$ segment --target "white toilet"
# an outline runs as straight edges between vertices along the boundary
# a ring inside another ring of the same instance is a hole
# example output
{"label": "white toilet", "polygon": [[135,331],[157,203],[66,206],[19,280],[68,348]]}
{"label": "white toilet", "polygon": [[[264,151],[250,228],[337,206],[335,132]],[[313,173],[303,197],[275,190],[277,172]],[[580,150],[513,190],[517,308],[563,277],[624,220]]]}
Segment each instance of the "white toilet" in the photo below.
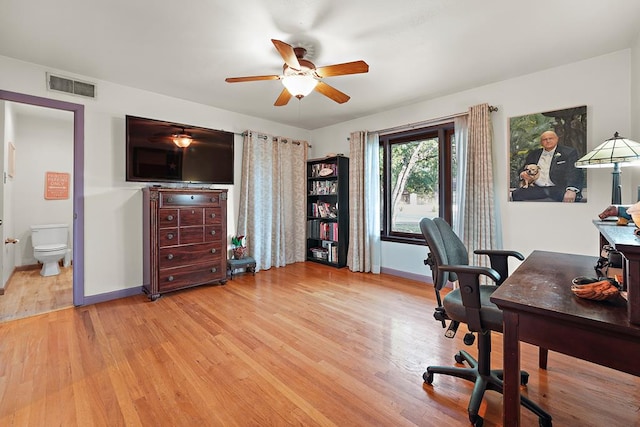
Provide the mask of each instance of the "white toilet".
{"label": "white toilet", "polygon": [[34,257],[43,264],[40,274],[43,276],[50,276],[60,274],[59,261],[67,256],[68,242],[68,224],[46,224],[42,225],[31,225],[32,243],[34,250]]}

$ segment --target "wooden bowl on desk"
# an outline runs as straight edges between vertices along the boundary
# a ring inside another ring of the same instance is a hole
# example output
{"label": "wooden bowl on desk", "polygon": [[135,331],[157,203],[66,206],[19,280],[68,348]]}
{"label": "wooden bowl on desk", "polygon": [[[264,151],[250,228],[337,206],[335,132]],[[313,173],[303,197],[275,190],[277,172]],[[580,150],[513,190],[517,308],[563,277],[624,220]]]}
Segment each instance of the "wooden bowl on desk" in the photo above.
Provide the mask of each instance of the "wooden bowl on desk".
{"label": "wooden bowl on desk", "polygon": [[583,277],[577,277],[572,282],[571,290],[577,297],[597,301],[611,300],[612,299],[617,298],[620,293],[619,287],[611,279],[607,279],[591,281]]}

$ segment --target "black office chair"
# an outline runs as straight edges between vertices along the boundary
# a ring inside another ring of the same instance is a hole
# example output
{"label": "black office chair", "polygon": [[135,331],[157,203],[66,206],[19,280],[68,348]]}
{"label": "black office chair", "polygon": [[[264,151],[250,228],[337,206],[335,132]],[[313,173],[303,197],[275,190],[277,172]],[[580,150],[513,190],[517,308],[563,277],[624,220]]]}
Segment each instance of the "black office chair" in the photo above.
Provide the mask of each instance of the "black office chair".
{"label": "black office chair", "polygon": [[[474,341],[473,333],[477,334],[478,361],[467,352],[461,349],[454,357],[456,362],[461,364],[466,361],[470,367],[440,366],[429,366],[423,376],[425,383],[432,384],[434,374],[452,375],[475,383],[468,407],[469,421],[476,427],[482,426],[484,420],[478,413],[482,399],[486,390],[503,391],[503,370],[491,370],[491,331],[502,332],[503,326],[501,310],[488,299],[497,287],[492,285],[480,285],[480,277],[484,275],[499,285],[505,280],[508,274],[508,257],[512,256],[520,260],[525,258],[519,253],[514,251],[496,250],[476,250],[475,253],[489,255],[492,268],[469,266],[468,252],[464,244],[453,231],[447,222],[440,218],[431,219],[423,218],[419,224],[430,250],[428,257],[425,261],[431,268],[438,305],[433,316],[445,326],[445,320],[452,320],[445,334],[452,339],[459,324],[464,322],[471,332],[465,335],[464,344],[471,345]],[[520,403],[539,417],[539,425],[545,427],[552,425],[552,419],[550,415],[523,395]],[[458,281],[460,287],[451,291],[441,300],[440,291],[448,281]],[[520,380],[522,386],[528,383],[528,373],[522,371]]]}

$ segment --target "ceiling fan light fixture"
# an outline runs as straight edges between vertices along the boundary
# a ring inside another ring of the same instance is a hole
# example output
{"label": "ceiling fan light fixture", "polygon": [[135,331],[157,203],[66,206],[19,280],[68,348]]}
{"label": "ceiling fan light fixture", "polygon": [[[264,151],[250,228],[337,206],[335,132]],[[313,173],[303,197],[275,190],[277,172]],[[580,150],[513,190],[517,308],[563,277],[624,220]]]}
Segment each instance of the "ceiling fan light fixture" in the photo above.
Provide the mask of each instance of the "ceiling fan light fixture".
{"label": "ceiling fan light fixture", "polygon": [[312,75],[306,74],[293,74],[291,75],[286,75],[282,78],[282,82],[284,86],[290,94],[298,98],[302,98],[312,92],[316,86],[318,82]]}
{"label": "ceiling fan light fixture", "polygon": [[172,139],[175,145],[181,148],[185,148],[189,146],[193,140],[192,136],[187,133],[183,130],[181,133],[177,133],[172,135]]}

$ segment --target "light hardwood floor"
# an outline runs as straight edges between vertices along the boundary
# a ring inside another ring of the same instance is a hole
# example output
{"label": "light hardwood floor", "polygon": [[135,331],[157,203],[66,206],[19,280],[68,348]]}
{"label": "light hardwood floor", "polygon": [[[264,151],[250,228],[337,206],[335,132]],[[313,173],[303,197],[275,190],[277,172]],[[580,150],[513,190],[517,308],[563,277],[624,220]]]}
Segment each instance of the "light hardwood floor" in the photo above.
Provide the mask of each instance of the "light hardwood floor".
{"label": "light hardwood floor", "polygon": [[[469,426],[466,411],[471,384],[458,378],[436,376],[433,386],[424,385],[421,376],[428,364],[450,364],[457,349],[466,348],[475,355],[475,348],[462,345],[463,327],[454,339],[445,339],[442,327],[432,318],[434,303],[432,286],[391,276],[353,273],[307,262],[236,277],[223,286],[207,286],[171,293],[152,303],[143,295],[82,307],[65,309],[0,324],[0,425],[31,426]],[[551,352],[548,371],[537,370],[537,349],[523,343],[523,366],[532,375],[524,392],[552,414],[555,426],[640,426],[640,382],[638,378]],[[501,426],[501,396],[489,391],[481,408],[487,426]],[[494,365],[502,362],[501,336],[495,333],[493,345]],[[537,419],[523,409],[523,426],[537,426]]]}
{"label": "light hardwood floor", "polygon": [[73,306],[73,272],[72,267],[65,268],[61,266],[59,275],[44,277],[40,276],[40,269],[35,265],[34,268],[14,272],[8,282],[3,295],[0,295],[0,322],[22,318]]}

